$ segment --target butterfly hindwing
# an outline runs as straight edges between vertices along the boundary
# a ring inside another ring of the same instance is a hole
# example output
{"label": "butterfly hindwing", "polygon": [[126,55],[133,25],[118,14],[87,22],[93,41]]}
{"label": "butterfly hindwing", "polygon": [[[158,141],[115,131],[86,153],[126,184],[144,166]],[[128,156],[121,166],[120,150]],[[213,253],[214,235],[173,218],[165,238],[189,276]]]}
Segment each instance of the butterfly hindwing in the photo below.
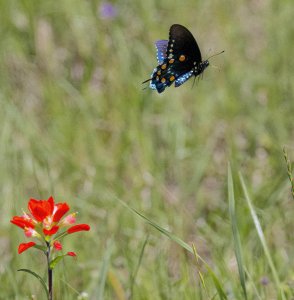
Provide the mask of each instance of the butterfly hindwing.
{"label": "butterfly hindwing", "polygon": [[156,68],[153,72],[151,77],[150,88],[152,89],[156,89],[160,93],[164,91],[166,87],[169,87],[174,82],[176,78],[172,70],[168,65],[167,59],[164,59],[163,63]]}
{"label": "butterfly hindwing", "polygon": [[193,71],[190,71],[178,77],[175,81],[175,87],[178,87],[184,83],[192,76],[193,76]]}
{"label": "butterfly hindwing", "polygon": [[157,60],[159,64],[163,63],[163,62],[166,57],[167,50],[168,44],[168,40],[159,40],[155,42],[155,46],[157,50]]}

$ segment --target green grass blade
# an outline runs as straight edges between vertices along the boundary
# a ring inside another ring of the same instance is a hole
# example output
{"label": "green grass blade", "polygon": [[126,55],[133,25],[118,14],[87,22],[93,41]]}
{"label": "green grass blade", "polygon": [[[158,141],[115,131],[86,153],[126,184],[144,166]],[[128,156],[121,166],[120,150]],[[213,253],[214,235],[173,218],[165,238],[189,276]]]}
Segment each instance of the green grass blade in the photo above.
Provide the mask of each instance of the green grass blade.
{"label": "green grass blade", "polygon": [[108,272],[110,263],[110,260],[114,247],[113,241],[112,241],[109,243],[104,256],[102,260],[102,264],[100,270],[99,278],[99,282],[93,296],[96,299],[103,300],[104,298],[104,293],[106,282]]}
{"label": "green grass blade", "polygon": [[206,265],[206,266],[210,275],[211,276],[217,291],[219,296],[221,300],[227,300],[227,297],[223,290],[221,285],[220,282],[215,274],[207,264]]}
{"label": "green grass blade", "polygon": [[[117,199],[123,206],[127,208],[131,211],[139,216],[143,219],[149,224],[160,232],[165,235],[170,239],[175,242],[183,248],[195,255],[195,252],[194,252],[192,247],[179,238],[156,223],[145,216],[135,209],[131,207],[123,201],[117,198]],[[223,290],[219,280],[218,279],[216,275],[203,258],[196,253],[196,259],[200,259],[205,265],[207,270],[211,277],[221,300],[225,300],[228,298]]]}
{"label": "green grass blade", "polygon": [[246,269],[245,267],[244,269],[245,273],[247,278],[248,278],[248,281],[251,285],[253,289],[257,300],[262,300],[262,298],[259,292],[255,282],[251,275]]}
{"label": "green grass blade", "polygon": [[279,279],[277,271],[275,267],[268,247],[265,238],[262,228],[257,215],[254,208],[251,200],[249,196],[248,191],[241,173],[239,173],[239,175],[242,187],[245,197],[247,203],[250,210],[251,216],[253,220],[256,230],[262,245],[265,254],[272,272],[275,283],[280,295],[281,299],[284,300],[286,299],[284,292],[281,286],[281,283]]}
{"label": "green grass blade", "polygon": [[48,288],[45,282],[42,277],[41,277],[36,273],[28,269],[20,269],[16,271],[20,271],[28,273],[32,275],[39,280],[39,281],[43,287],[46,293],[47,297],[48,300],[49,298],[49,293]]}
{"label": "green grass blade", "polygon": [[294,198],[294,183],[292,173],[292,166],[291,162],[288,157],[288,154],[285,147],[283,147],[283,151],[284,157],[286,164],[288,177],[291,185],[291,191],[293,200]]}
{"label": "green grass blade", "polygon": [[202,285],[204,290],[206,294],[207,300],[209,297],[209,293],[207,288],[205,282],[204,278],[200,270],[200,267],[197,266],[199,265],[198,262],[199,256],[197,252],[196,246],[193,243],[192,245],[193,253],[196,260],[196,265],[198,268],[198,270],[197,270],[201,285]]}
{"label": "green grass blade", "polygon": [[119,199],[118,199],[123,206],[124,206],[142,218],[153,227],[162,233],[185,249],[192,253],[193,253],[192,247],[179,238],[175,235],[165,229],[159,225],[155,222],[151,220],[145,216],[135,209],[131,207],[123,201]]}
{"label": "green grass blade", "polygon": [[242,248],[239,234],[236,216],[235,209],[235,201],[234,188],[232,174],[230,164],[228,164],[228,188],[229,208],[230,216],[233,235],[234,249],[238,267],[239,276],[244,296],[245,299],[247,300],[247,295],[245,279],[245,272],[243,266],[244,265],[243,261]]}
{"label": "green grass blade", "polygon": [[[209,275],[210,275],[216,288],[217,292],[211,299],[213,299],[218,295],[220,299],[227,299],[227,297],[223,290],[219,281],[216,275],[209,266],[198,254],[196,248],[194,244],[192,244],[193,253],[197,263],[198,265],[198,259],[200,259],[204,264],[205,265]],[[209,298],[208,291],[208,290],[205,283],[204,278],[201,272],[198,269],[198,274],[201,282],[203,286],[206,293],[207,299]]]}
{"label": "green grass blade", "polygon": [[135,282],[139,269],[140,268],[144,253],[145,249],[146,246],[148,242],[149,237],[148,234],[143,244],[140,254],[138,262],[133,274],[131,278],[131,285],[130,289],[131,291],[130,295],[130,299],[133,299],[133,290]]}

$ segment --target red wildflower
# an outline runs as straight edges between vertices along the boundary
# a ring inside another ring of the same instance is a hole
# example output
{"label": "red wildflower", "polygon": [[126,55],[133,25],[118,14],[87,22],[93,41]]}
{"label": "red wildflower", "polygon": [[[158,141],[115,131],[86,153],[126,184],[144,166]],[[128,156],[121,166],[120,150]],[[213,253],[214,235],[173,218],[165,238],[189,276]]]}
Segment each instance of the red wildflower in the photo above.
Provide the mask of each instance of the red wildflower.
{"label": "red wildflower", "polygon": [[37,244],[34,242],[29,242],[27,243],[21,243],[18,248],[18,254],[20,254],[26,250],[34,246],[35,245]]}
{"label": "red wildflower", "polygon": [[30,237],[40,237],[40,235],[37,231],[32,228],[26,228],[24,229],[25,235],[25,236]]}
{"label": "red wildflower", "polygon": [[47,200],[40,200],[30,199],[29,203],[28,204],[28,208],[35,219],[40,222],[43,222],[45,218],[52,215],[54,210],[54,201],[53,197],[51,197]]}
{"label": "red wildflower", "polygon": [[[34,247],[42,252],[46,256],[48,272],[48,286],[45,288],[50,299],[52,298],[52,278],[53,270],[57,264],[66,256],[70,256],[76,258],[76,252],[64,252],[67,254],[58,255],[57,251],[59,251],[63,249],[62,245],[59,240],[72,233],[80,231],[86,231],[90,230],[90,226],[86,224],[79,224],[75,226],[72,226],[75,222],[77,213],[73,213],[65,216],[71,207],[66,203],[54,203],[53,197],[49,197],[48,200],[42,200],[30,199],[28,203],[28,209],[30,213],[25,213],[21,216],[15,216],[9,221],[22,229],[27,237],[37,237],[40,243],[36,244],[35,242],[21,243],[18,248],[18,253],[20,254],[30,248]],[[68,228],[70,225],[71,227],[67,230],[63,229],[64,227]],[[61,228],[61,232],[57,233]]]}
{"label": "red wildflower", "polygon": [[53,244],[53,247],[58,251],[62,250],[62,245],[59,241],[55,241]]}
{"label": "red wildflower", "polygon": [[[22,216],[14,216],[10,222],[23,229],[26,236],[29,237],[36,237],[43,243],[36,248],[41,250],[45,247],[49,248],[49,253],[52,246],[56,250],[61,250],[62,246],[60,242],[55,240],[54,235],[62,228],[75,223],[77,213],[73,213],[66,216],[64,215],[71,209],[67,203],[54,203],[53,197],[49,197],[48,200],[42,200],[30,199],[28,203],[29,214],[24,213]],[[69,228],[68,230],[60,233],[57,238],[65,237],[65,235],[80,231],[86,231],[90,230],[90,226],[86,224],[79,224]],[[34,242],[19,244],[19,253],[21,253],[27,249],[36,245]],[[70,252],[66,255],[76,256],[75,252]]]}
{"label": "red wildflower", "polygon": [[60,220],[68,211],[70,209],[67,203],[59,203],[55,205],[54,208],[53,222],[59,222]]}
{"label": "red wildflower", "polygon": [[59,227],[57,226],[53,226],[52,228],[48,230],[44,228],[43,231],[43,232],[45,235],[49,235],[50,236],[56,234],[59,229]]}
{"label": "red wildflower", "polygon": [[[75,218],[76,212],[70,215],[61,220],[65,214],[70,210],[68,203],[59,203],[55,204],[52,196],[47,200],[42,200],[30,199],[28,204],[28,208],[31,214],[32,215],[25,214],[22,216],[14,216],[10,222],[14,224],[21,228],[25,231],[25,235],[29,237],[34,236],[40,237],[41,232],[40,231],[41,229],[45,236],[51,236],[57,233],[61,225],[62,226],[69,225],[75,223]],[[37,229],[34,228],[37,226]]]}
{"label": "red wildflower", "polygon": [[23,229],[28,228],[34,228],[35,226],[32,221],[33,220],[28,219],[23,216],[14,216],[12,220],[9,221],[14,224]]}
{"label": "red wildflower", "polygon": [[76,213],[77,215],[76,211],[75,213],[70,214],[65,217],[60,223],[60,225],[64,225],[67,226],[75,223],[76,221]]}
{"label": "red wildflower", "polygon": [[77,224],[77,225],[70,227],[67,231],[68,234],[70,234],[80,231],[88,231],[90,230],[90,226],[87,224]]}

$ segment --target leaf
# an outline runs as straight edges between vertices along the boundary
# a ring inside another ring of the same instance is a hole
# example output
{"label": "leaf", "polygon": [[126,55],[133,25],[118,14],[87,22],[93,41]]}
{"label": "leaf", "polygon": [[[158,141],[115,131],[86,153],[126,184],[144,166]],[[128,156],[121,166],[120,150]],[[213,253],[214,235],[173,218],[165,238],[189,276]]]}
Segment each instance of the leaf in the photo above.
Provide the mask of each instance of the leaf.
{"label": "leaf", "polygon": [[39,281],[42,285],[46,293],[47,297],[48,300],[49,298],[49,294],[48,287],[44,280],[36,273],[28,269],[19,269],[16,271],[20,271],[28,273],[32,275],[39,280]]}
{"label": "leaf", "polygon": [[42,252],[46,252],[47,248],[45,246],[39,245],[35,244],[37,245],[34,245],[33,247],[38,249],[39,250],[44,251]]}
{"label": "leaf", "polygon": [[60,255],[56,257],[51,261],[49,266],[51,270],[53,270],[57,264],[58,263],[62,260],[62,258],[66,256],[67,255]]}

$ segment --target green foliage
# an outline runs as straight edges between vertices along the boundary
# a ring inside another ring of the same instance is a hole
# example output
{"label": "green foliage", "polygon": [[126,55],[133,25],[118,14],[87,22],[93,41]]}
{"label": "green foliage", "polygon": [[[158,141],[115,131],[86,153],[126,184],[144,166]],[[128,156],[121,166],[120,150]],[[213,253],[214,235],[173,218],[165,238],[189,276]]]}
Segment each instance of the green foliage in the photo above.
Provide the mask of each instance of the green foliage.
{"label": "green foliage", "polygon": [[[293,139],[294,91],[293,78],[294,62],[292,58],[294,33],[292,0],[248,1],[115,1],[117,16],[111,20],[100,17],[100,1],[33,1],[0,1],[0,129],[0,173],[1,205],[0,233],[1,251],[0,271],[1,281],[0,299],[22,299],[32,295],[41,300],[44,292],[29,275],[15,270],[24,268],[45,274],[45,261],[38,251],[27,251],[21,255],[17,254],[18,243],[27,241],[23,233],[9,223],[10,218],[21,213],[30,197],[46,199],[52,194],[57,202],[67,201],[79,214],[79,222],[91,224],[91,231],[85,235],[76,234],[64,242],[63,252],[76,251],[78,260],[64,259],[54,269],[54,293],[56,299],[97,299],[102,295],[104,299],[125,299],[132,293],[133,299],[244,299],[245,287],[248,299],[293,299],[293,223],[294,205],[282,149],[286,145],[289,161],[293,161]],[[225,53],[211,59],[211,65],[193,88],[193,80],[178,88],[171,87],[162,94],[142,89],[141,82],[149,77],[156,64],[154,40],[167,38],[169,26],[177,22],[188,27],[197,39],[204,58],[225,49]],[[119,203],[117,199],[121,200],[174,237],[170,238],[151,227]],[[227,172],[228,160],[232,167],[233,192]],[[189,246],[191,253],[176,242],[175,238]],[[203,261],[196,262],[192,244]],[[236,175],[239,171],[244,175],[246,187]],[[262,228],[263,240],[260,235],[257,224]],[[250,198],[243,196],[246,189]],[[141,250],[148,236],[148,243]]]}

